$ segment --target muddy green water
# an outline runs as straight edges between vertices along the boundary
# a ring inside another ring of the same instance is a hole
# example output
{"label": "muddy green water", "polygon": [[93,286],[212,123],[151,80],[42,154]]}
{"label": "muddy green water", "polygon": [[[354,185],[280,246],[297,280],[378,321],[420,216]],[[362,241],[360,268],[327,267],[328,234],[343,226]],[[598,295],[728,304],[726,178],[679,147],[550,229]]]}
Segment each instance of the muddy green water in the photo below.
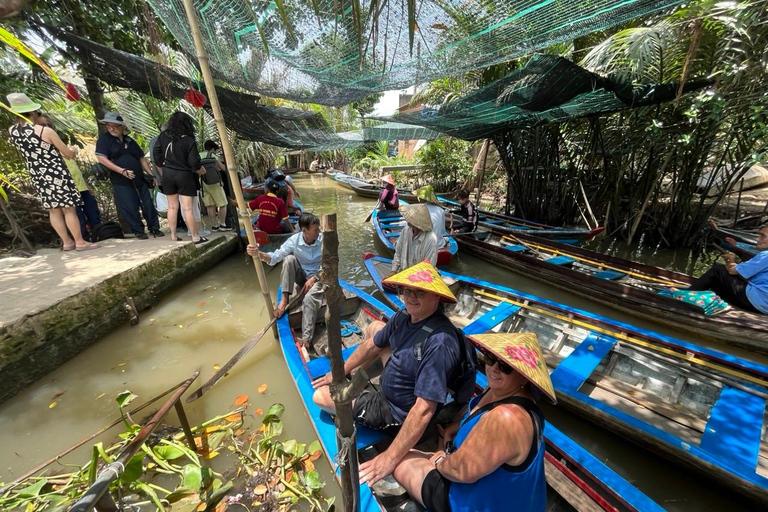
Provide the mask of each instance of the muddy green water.
{"label": "muddy green water", "polygon": [[[8,481],[117,418],[114,397],[126,388],[139,395],[136,404],[151,398],[200,369],[197,386],[215,373],[214,365],[226,362],[268,319],[252,263],[243,255],[234,255],[204,274],[190,277],[189,283],[164,298],[158,307],[142,312],[139,326],[122,326],[52,373],[0,407],[0,481]],[[713,511],[752,510],[755,505],[706,479],[647,452],[618,437],[561,409],[547,409],[548,419],[665,508],[672,511]],[[275,339],[269,333],[205,398],[185,407],[192,424],[228,411],[238,394],[250,395],[250,422],[258,424],[254,411],[280,401],[286,406],[285,435],[309,443],[315,438]],[[341,277],[371,292],[374,286],[362,263],[362,253],[382,251],[374,241],[373,227],[362,222],[376,201],[360,198],[321,175],[299,175],[294,179],[306,209],[320,215],[333,212],[338,214]],[[682,333],[638,320],[463,254],[449,270],[485,279],[692,341]],[[683,267],[673,254],[654,251],[647,253],[631,248],[645,260],[663,266]],[[60,462],[82,464],[89,458],[90,443]],[[322,465],[329,494],[339,494],[327,463]],[[277,289],[279,270],[267,274],[271,290]],[[107,443],[119,432],[115,429],[100,437]],[[48,408],[54,396],[63,392],[53,408]],[[268,386],[266,394],[256,392],[261,383]]]}

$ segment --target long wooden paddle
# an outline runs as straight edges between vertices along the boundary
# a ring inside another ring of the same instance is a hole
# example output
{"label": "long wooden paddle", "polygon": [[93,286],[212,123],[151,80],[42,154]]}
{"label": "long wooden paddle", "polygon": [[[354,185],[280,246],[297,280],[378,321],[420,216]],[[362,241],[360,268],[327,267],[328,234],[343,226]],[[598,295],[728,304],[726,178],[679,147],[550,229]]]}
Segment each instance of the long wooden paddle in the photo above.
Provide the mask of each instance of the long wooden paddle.
{"label": "long wooden paddle", "polygon": [[381,200],[378,200],[376,205],[373,210],[372,210],[364,221],[365,223],[369,222],[372,217],[373,213],[378,209],[381,203]]}
{"label": "long wooden paddle", "polygon": [[[222,378],[227,374],[235,364],[259,342],[270,328],[279,318],[275,317],[255,335],[223,366],[206,382],[199,388],[193,392],[187,397],[186,402],[189,403],[193,402],[201,397],[206,393]],[[296,304],[299,300],[303,298],[304,294],[300,292],[291,299],[285,309],[283,314],[288,314],[292,306]]]}

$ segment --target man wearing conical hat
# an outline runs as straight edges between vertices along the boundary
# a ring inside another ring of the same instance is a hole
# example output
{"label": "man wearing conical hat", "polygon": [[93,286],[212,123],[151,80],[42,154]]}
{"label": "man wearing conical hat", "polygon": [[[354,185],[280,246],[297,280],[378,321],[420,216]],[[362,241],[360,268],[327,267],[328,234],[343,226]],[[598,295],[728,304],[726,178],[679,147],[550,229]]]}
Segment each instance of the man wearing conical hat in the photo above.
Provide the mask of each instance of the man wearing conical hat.
{"label": "man wearing conical hat", "polygon": [[432,223],[433,228],[432,230],[438,240],[437,246],[438,250],[446,246],[445,231],[446,224],[445,219],[445,211],[440,205],[437,197],[431,185],[425,185],[414,192],[420,201],[424,202],[428,210]]}
{"label": "man wearing conical hat", "polygon": [[[470,353],[462,336],[443,313],[442,302],[456,303],[456,298],[431,263],[422,262],[384,280],[387,284],[398,288],[406,309],[397,313],[385,324],[378,322],[372,324],[368,339],[361,344],[345,363],[345,371],[348,375],[359,368],[365,368],[378,358],[387,358],[380,380],[380,389],[367,390],[353,401],[353,413],[357,422],[369,427],[386,430],[397,430],[397,434],[389,449],[360,466],[360,481],[372,485],[389,474],[421,437],[434,415],[446,401],[449,391],[465,389],[468,377],[474,383],[474,372],[462,373]],[[334,413],[334,403],[328,390],[331,379],[329,374],[313,382],[316,389],[313,399],[318,406],[330,413]]]}
{"label": "man wearing conical hat", "polygon": [[402,230],[397,242],[390,272],[393,274],[412,266],[421,261],[428,261],[434,266],[437,262],[437,248],[438,244],[437,237],[432,230],[433,226],[429,212],[425,204],[416,204],[401,208],[403,217],[407,224]]}
{"label": "man wearing conical hat", "polygon": [[535,400],[541,397],[554,404],[557,398],[535,333],[492,333],[468,337],[483,355],[487,380],[487,389],[470,401],[460,421],[446,427],[444,434],[446,448],[435,453],[412,450],[403,458],[394,471],[394,478],[427,509],[433,512],[457,512],[462,511],[493,512],[505,510],[519,510],[538,512],[546,510],[546,481],[544,469],[545,450],[543,437],[544,417]]}

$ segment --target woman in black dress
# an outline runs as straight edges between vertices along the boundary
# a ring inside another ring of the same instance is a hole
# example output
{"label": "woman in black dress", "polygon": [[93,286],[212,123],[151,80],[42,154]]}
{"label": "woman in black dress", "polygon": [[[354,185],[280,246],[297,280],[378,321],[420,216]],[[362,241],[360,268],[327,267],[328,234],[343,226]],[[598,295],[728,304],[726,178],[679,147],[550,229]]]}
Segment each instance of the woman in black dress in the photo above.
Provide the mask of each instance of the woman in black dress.
{"label": "woman in black dress", "polygon": [[72,149],[63,143],[55,131],[35,124],[38,116],[42,115],[39,103],[34,102],[21,92],[7,95],[8,104],[13,112],[24,115],[18,117],[16,123],[9,128],[10,139],[23,155],[30,175],[44,208],[48,210],[51,224],[62,240],[62,250],[67,251],[84,251],[99,248],[98,244],[89,243],[83,239],[75,207],[82,203],[79,192],[61,157],[74,158],[77,153],[76,148]]}

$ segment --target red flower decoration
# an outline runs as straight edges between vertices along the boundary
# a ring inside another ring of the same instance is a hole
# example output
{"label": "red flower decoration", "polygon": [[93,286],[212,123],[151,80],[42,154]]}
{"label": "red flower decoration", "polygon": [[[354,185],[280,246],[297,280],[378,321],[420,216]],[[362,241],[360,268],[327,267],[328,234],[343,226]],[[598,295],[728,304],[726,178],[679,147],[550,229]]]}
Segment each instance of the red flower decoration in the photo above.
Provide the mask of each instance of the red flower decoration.
{"label": "red flower decoration", "polygon": [[407,278],[410,282],[416,283],[420,282],[431,283],[434,281],[432,274],[425,270],[421,270],[411,275]]}
{"label": "red flower decoration", "polygon": [[519,346],[515,347],[507,346],[505,349],[506,353],[514,360],[522,362],[531,368],[536,369],[538,365],[536,354],[534,351],[527,347]]}
{"label": "red flower decoration", "polygon": [[79,101],[81,98],[78,91],[72,83],[66,83],[66,99],[73,102]]}
{"label": "red flower decoration", "polygon": [[195,107],[200,108],[204,106],[207,103],[207,99],[205,95],[195,89],[191,87],[185,92],[184,99]]}

